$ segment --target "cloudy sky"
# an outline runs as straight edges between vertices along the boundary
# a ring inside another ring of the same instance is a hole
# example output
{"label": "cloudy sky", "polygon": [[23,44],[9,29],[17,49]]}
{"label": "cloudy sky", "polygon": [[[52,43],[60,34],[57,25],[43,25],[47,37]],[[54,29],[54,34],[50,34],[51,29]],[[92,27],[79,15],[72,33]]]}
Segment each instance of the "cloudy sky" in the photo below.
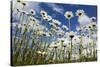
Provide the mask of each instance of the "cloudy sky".
{"label": "cloudy sky", "polygon": [[[68,26],[68,21],[65,17],[64,15],[66,11],[72,11],[75,16],[75,11],[76,12],[79,8],[80,9],[84,10],[86,14],[90,17],[94,17],[92,16],[97,17],[97,7],[94,5],[81,5],[67,4],[54,3],[50,3],[38,2],[29,1],[28,0],[27,5],[25,8],[26,12],[27,11],[30,9],[34,9],[36,11],[37,15],[40,13],[40,10],[44,10],[51,16],[52,16],[53,19],[56,19],[60,21],[62,25],[63,25],[63,24]],[[71,30],[76,30],[76,28],[79,24],[77,20],[79,19],[77,18],[76,16],[71,19]],[[19,4],[18,8],[22,7],[20,5]],[[13,2],[14,4],[16,3],[14,2]]]}

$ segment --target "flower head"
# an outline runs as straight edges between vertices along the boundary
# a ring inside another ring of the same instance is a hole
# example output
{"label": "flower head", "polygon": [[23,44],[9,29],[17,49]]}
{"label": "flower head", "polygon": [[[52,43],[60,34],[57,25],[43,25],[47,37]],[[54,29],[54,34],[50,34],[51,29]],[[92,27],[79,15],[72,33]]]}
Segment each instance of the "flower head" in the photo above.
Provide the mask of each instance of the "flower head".
{"label": "flower head", "polygon": [[73,43],[77,45],[79,44],[81,40],[79,35],[76,35],[73,39]]}
{"label": "flower head", "polygon": [[91,29],[92,29],[92,25],[88,25],[88,28]]}
{"label": "flower head", "polygon": [[29,13],[27,11],[21,10],[22,13],[27,15]]}
{"label": "flower head", "polygon": [[20,1],[22,0],[17,0],[18,3],[22,2]]}
{"label": "flower head", "polygon": [[26,2],[22,2],[22,5],[25,6],[28,4]]}
{"label": "flower head", "polygon": [[69,31],[69,37],[72,38],[75,36],[75,32],[71,31],[70,33]]}
{"label": "flower head", "polygon": [[64,31],[63,30],[59,30],[57,33],[58,36],[64,36]]}
{"label": "flower head", "polygon": [[16,11],[17,9],[17,12],[21,12],[20,11],[17,7]]}
{"label": "flower head", "polygon": [[52,36],[52,34],[53,33],[49,32],[49,35]]}
{"label": "flower head", "polygon": [[57,20],[53,19],[52,21],[56,26],[60,26],[61,24],[61,22]]}
{"label": "flower head", "polygon": [[48,21],[48,16],[42,16],[43,19],[47,21]]}
{"label": "flower head", "polygon": [[81,16],[85,14],[84,10],[77,10],[76,12],[76,16]]}
{"label": "flower head", "polygon": [[39,54],[43,53],[41,51],[37,51],[38,55]]}
{"label": "flower head", "polygon": [[52,42],[50,46],[52,48],[58,48],[60,45],[56,42]]}
{"label": "flower head", "polygon": [[66,47],[68,43],[67,39],[65,38],[59,38],[59,40],[58,40],[60,43],[62,47]]}
{"label": "flower head", "polygon": [[47,12],[43,10],[41,10],[40,13],[43,19],[47,21],[51,21],[52,19],[52,17],[51,16],[47,14]]}
{"label": "flower head", "polygon": [[47,12],[43,10],[41,10],[40,13],[42,17],[43,17],[47,16]]}
{"label": "flower head", "polygon": [[50,30],[52,33],[57,32],[57,30],[53,28],[50,29]]}
{"label": "flower head", "polygon": [[48,15],[47,17],[47,21],[51,21],[52,19],[52,17]]}
{"label": "flower head", "polygon": [[30,21],[37,22],[37,21],[34,17],[30,17]]}
{"label": "flower head", "polygon": [[58,41],[63,43],[65,40],[65,38],[62,38],[58,39]]}
{"label": "flower head", "polygon": [[64,30],[68,30],[68,27],[64,25],[62,25],[62,27]]}
{"label": "flower head", "polygon": [[34,23],[35,25],[37,21],[34,17],[30,17],[30,22],[27,24],[32,27],[33,27]]}
{"label": "flower head", "polygon": [[44,32],[43,33],[42,35],[45,36],[48,34]]}
{"label": "flower head", "polygon": [[41,35],[45,34],[43,33],[45,32],[41,30],[36,34]]}
{"label": "flower head", "polygon": [[31,9],[30,12],[33,16],[34,15],[36,14],[35,10]]}
{"label": "flower head", "polygon": [[92,22],[91,24],[93,28],[96,28],[97,25],[96,22]]}
{"label": "flower head", "polygon": [[51,27],[55,28],[57,26],[53,23],[49,23]]}
{"label": "flower head", "polygon": [[76,28],[77,31],[81,31],[81,29],[78,25]]}
{"label": "flower head", "polygon": [[48,53],[46,52],[42,52],[42,55],[46,55]]}
{"label": "flower head", "polygon": [[67,11],[64,16],[68,19],[70,20],[74,15],[73,15],[72,11]]}
{"label": "flower head", "polygon": [[52,35],[48,32],[46,32],[46,36],[48,37]]}
{"label": "flower head", "polygon": [[92,24],[88,24],[86,27],[87,30],[92,30],[93,28]]}
{"label": "flower head", "polygon": [[50,36],[48,32],[45,32],[41,30],[38,32],[38,35],[49,37]]}
{"label": "flower head", "polygon": [[58,31],[62,29],[60,27],[56,27],[54,28]]}
{"label": "flower head", "polygon": [[59,46],[59,44],[58,46],[56,42],[54,46],[52,47],[54,48],[58,48]]}

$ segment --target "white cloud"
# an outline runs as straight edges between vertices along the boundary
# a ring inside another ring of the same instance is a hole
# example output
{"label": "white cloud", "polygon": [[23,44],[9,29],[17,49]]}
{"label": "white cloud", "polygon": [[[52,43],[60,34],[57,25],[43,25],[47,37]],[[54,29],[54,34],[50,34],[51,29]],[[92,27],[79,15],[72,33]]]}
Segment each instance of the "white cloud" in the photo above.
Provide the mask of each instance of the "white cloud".
{"label": "white cloud", "polygon": [[78,22],[82,25],[80,26],[85,26],[90,23],[94,21],[92,19],[97,19],[95,17],[91,17],[91,18],[89,16],[85,15],[81,16],[78,18]]}
{"label": "white cloud", "polygon": [[40,4],[39,2],[33,2],[29,1],[28,3],[29,5],[24,9],[29,11],[29,9],[33,9],[38,13],[39,13],[41,9]]}
{"label": "white cloud", "polygon": [[62,14],[63,13],[63,9],[54,7],[53,10],[57,12]]}
{"label": "white cloud", "polygon": [[53,4],[49,3],[51,4],[46,4],[54,10],[52,11],[55,11],[61,14],[63,14],[64,10],[63,11],[63,7],[57,5],[52,3]]}

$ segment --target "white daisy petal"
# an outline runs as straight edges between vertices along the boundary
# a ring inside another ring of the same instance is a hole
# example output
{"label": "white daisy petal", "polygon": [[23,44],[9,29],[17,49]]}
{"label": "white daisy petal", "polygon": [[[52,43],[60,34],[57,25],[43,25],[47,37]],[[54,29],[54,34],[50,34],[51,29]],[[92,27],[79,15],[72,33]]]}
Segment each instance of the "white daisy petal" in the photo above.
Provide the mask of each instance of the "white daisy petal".
{"label": "white daisy petal", "polygon": [[64,16],[68,19],[70,19],[74,16],[72,12],[73,11],[67,11]]}

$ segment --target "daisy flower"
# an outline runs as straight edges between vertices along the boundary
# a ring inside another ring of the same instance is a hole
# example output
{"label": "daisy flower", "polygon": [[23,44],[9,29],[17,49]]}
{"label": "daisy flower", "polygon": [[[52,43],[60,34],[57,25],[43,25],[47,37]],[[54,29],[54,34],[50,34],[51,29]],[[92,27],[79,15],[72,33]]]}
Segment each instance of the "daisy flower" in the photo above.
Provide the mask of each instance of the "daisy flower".
{"label": "daisy flower", "polygon": [[23,10],[25,6],[28,5],[26,2],[21,2],[22,6],[22,8]]}
{"label": "daisy flower", "polygon": [[45,34],[43,30],[42,32],[41,30],[37,32],[38,35],[42,35]]}
{"label": "daisy flower", "polygon": [[52,17],[48,15],[47,17],[47,21],[51,21],[52,19]]}
{"label": "daisy flower", "polygon": [[58,31],[62,29],[60,27],[56,27],[54,28]]}
{"label": "daisy flower", "polygon": [[20,1],[22,0],[17,0],[18,3],[22,2]]}
{"label": "daisy flower", "polygon": [[46,32],[46,36],[49,37],[50,35],[50,33]]}
{"label": "daisy flower", "polygon": [[42,16],[43,19],[47,21],[48,21],[48,16],[46,15],[47,16]]}
{"label": "daisy flower", "polygon": [[70,20],[74,15],[73,15],[72,11],[68,11],[64,13],[66,14],[64,16],[68,19]]}
{"label": "daisy flower", "polygon": [[60,45],[55,42],[52,42],[50,46],[50,48],[58,48]]}
{"label": "daisy flower", "polygon": [[22,5],[25,6],[27,5],[26,2],[22,2]]}
{"label": "daisy flower", "polygon": [[47,55],[47,52],[42,52],[42,55]]}
{"label": "daisy flower", "polygon": [[30,17],[30,21],[34,21],[35,23],[36,19],[34,17]]}
{"label": "daisy flower", "polygon": [[28,12],[23,10],[21,10],[21,13],[26,14],[28,14]]}
{"label": "daisy flower", "polygon": [[17,8],[16,11],[19,12],[21,11]]}
{"label": "daisy flower", "polygon": [[38,55],[39,54],[43,53],[41,51],[37,51]]}
{"label": "daisy flower", "polygon": [[96,22],[92,22],[91,24],[93,28],[96,28],[97,25]]}
{"label": "daisy flower", "polygon": [[56,33],[60,36],[63,36],[65,32],[62,30],[60,30]]}
{"label": "daisy flower", "polygon": [[58,48],[59,46],[59,44],[58,46],[56,42],[53,46],[53,48]]}
{"label": "daisy flower", "polygon": [[62,43],[61,44],[63,47],[67,45],[64,44],[65,41],[65,38],[60,38],[60,40],[58,40]]}
{"label": "daisy flower", "polygon": [[32,27],[33,27],[34,23],[35,25],[37,21],[36,20],[34,17],[30,17],[30,22],[27,22],[28,25]]}
{"label": "daisy flower", "polygon": [[47,35],[44,31],[42,35],[45,36]]}
{"label": "daisy flower", "polygon": [[62,25],[62,27],[64,30],[68,30],[68,27],[64,25]]}
{"label": "daisy flower", "polygon": [[56,26],[60,26],[61,24],[61,22],[57,20],[53,19],[52,21]]}
{"label": "daisy flower", "polygon": [[85,15],[85,14],[84,10],[77,10],[76,12],[76,16],[80,16]]}
{"label": "daisy flower", "polygon": [[35,15],[36,13],[34,9],[31,9],[30,12],[32,15]]}
{"label": "daisy flower", "polygon": [[63,43],[62,45],[63,47],[67,47],[67,44]]}
{"label": "daisy flower", "polygon": [[64,16],[69,20],[68,22],[69,30],[70,32],[70,25],[71,27],[70,19],[74,16],[72,12],[73,11],[67,11]]}
{"label": "daisy flower", "polygon": [[93,28],[91,24],[90,24],[87,25],[88,30],[94,29]]}
{"label": "daisy flower", "polygon": [[81,31],[81,29],[78,25],[76,28],[77,31]]}
{"label": "daisy flower", "polygon": [[57,26],[53,23],[49,23],[51,27],[55,28]]}
{"label": "daisy flower", "polygon": [[43,10],[41,10],[40,13],[42,17],[45,16],[47,16],[47,12]]}
{"label": "daisy flower", "polygon": [[69,31],[69,37],[72,38],[75,36],[75,32],[71,31],[70,33]]}
{"label": "daisy flower", "polygon": [[50,29],[50,30],[52,33],[57,32],[57,30],[53,28]]}

